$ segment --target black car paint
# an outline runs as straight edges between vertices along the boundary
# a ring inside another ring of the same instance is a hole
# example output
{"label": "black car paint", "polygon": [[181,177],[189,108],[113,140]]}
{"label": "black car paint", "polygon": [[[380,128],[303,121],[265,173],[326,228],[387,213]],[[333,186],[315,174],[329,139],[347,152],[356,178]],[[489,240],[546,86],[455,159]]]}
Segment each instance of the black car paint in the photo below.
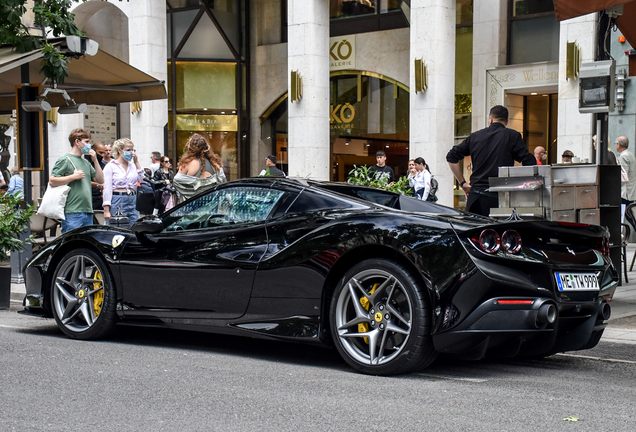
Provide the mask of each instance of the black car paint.
{"label": "black car paint", "polygon": [[[218,228],[211,239],[210,230],[183,232],[178,236],[164,233],[142,234],[111,227],[86,227],[70,232],[42,250],[28,263],[25,272],[27,291],[26,306],[30,295],[43,295],[43,311],[30,307],[30,312],[51,316],[49,289],[41,293],[40,280],[47,289],[52,283],[50,272],[64,253],[78,247],[89,247],[104,257],[116,282],[121,308],[117,311],[123,323],[158,323],[171,327],[285,339],[330,343],[327,325],[329,297],[342,274],[355,263],[365,258],[383,257],[406,263],[416,269],[429,295],[434,313],[433,334],[436,350],[481,358],[492,347],[508,355],[551,348],[560,333],[557,327],[533,328],[532,321],[538,307],[493,306],[496,298],[529,298],[554,303],[567,324],[568,335],[575,340],[578,332],[588,334],[605,326],[598,315],[599,305],[613,295],[617,278],[616,271],[607,258],[590,249],[590,244],[600,240],[607,233],[601,227],[575,228],[546,223],[520,222],[504,224],[451,209],[440,208],[439,214],[399,212],[353,199],[349,210],[320,210],[292,213],[286,212],[301,194],[321,194],[321,188],[338,192],[348,187],[341,185],[325,188],[279,180],[246,179],[232,184],[263,185],[282,188],[287,194],[268,220],[248,226]],[[518,229],[526,240],[519,256],[500,252],[492,256],[478,249],[471,240],[471,235],[487,226],[497,229]],[[552,272],[561,268],[589,272],[594,259],[604,285],[599,293],[557,293]],[[567,237],[574,254],[563,252],[563,245],[534,241],[531,233],[543,233],[550,239],[549,232]],[[492,321],[485,316],[500,316],[502,322],[522,323],[517,329],[480,328]],[[114,235],[124,235],[124,242],[113,248]],[[254,244],[265,235],[266,244]],[[586,341],[571,349],[585,347]],[[399,207],[400,199],[392,201]]]}

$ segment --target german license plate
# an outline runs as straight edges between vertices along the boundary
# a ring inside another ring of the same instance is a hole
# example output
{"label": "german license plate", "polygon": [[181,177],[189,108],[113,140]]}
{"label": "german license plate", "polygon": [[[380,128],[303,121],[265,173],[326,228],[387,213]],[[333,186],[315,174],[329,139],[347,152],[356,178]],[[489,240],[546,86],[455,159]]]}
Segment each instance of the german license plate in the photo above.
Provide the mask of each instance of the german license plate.
{"label": "german license plate", "polygon": [[590,290],[599,291],[599,284],[598,275],[593,273],[562,273],[556,272],[555,276],[559,292],[560,291],[577,291]]}

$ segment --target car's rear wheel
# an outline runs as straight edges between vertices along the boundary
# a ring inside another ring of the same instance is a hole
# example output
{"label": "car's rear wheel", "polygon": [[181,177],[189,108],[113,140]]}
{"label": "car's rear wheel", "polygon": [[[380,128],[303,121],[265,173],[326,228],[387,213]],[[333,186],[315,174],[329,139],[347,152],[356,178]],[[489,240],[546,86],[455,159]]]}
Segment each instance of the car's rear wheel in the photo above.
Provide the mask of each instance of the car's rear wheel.
{"label": "car's rear wheel", "polygon": [[334,293],[330,309],[330,323],[332,335],[337,349],[346,362],[359,371],[369,374],[391,375],[411,372],[423,368],[432,362],[436,357],[430,334],[431,324],[430,302],[424,287],[418,287],[418,279],[410,270],[395,262],[379,259],[370,259],[357,264],[344,275]]}
{"label": "car's rear wheel", "polygon": [[54,275],[51,296],[54,317],[61,330],[68,336],[78,339],[97,339],[105,336],[114,328],[116,317],[116,296],[113,282],[105,263],[96,253],[87,249],[79,249],[64,256],[57,266]]}

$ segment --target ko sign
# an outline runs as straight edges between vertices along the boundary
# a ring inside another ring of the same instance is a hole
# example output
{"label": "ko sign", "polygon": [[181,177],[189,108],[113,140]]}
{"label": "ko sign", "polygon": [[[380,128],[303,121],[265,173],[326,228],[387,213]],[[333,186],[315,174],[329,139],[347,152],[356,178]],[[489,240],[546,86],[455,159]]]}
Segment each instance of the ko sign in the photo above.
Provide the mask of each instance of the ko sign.
{"label": "ko sign", "polygon": [[348,36],[334,37],[330,38],[330,42],[329,46],[330,50],[330,54],[329,58],[330,62],[330,71],[356,68],[356,54],[355,35],[346,35]]}

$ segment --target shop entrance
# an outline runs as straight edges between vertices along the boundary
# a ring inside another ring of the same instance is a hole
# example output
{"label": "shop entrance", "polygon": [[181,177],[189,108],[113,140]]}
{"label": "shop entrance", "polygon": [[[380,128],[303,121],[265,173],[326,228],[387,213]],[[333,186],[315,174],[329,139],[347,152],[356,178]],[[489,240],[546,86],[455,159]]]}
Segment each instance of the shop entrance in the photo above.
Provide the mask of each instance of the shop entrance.
{"label": "shop entrance", "polygon": [[554,164],[561,163],[561,156],[557,152],[557,132],[558,94],[552,93],[531,91],[514,93],[508,92],[505,98],[505,105],[509,111],[509,118],[508,127],[521,133],[529,151],[533,154],[537,145],[546,148],[547,159],[542,164]]}
{"label": "shop entrance", "polygon": [[[331,73],[330,84],[330,130],[331,180],[345,182],[354,166],[371,166],[376,164],[375,154],[382,149],[387,154],[387,165],[393,169],[397,178],[406,175],[409,155],[409,92],[406,86],[394,80],[371,72],[357,71],[339,71]],[[274,148],[280,167],[287,172],[287,95],[284,95],[261,116],[261,140]]]}

